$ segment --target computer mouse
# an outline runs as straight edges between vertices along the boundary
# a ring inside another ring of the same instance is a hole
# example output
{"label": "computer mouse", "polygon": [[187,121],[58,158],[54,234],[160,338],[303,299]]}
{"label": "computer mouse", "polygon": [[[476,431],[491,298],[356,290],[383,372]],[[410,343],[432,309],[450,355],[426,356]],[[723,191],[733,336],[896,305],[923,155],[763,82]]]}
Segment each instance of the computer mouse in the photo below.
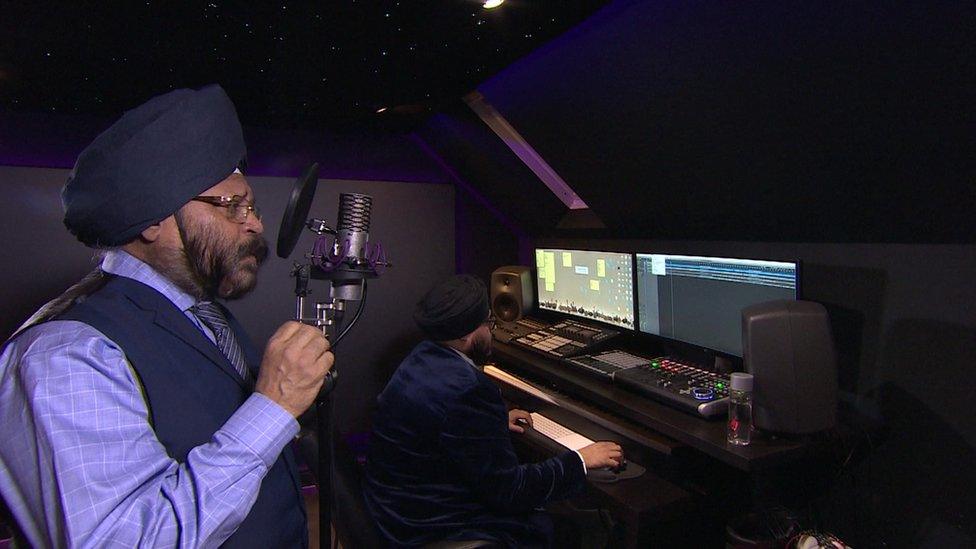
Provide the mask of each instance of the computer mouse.
{"label": "computer mouse", "polygon": [[627,461],[625,458],[621,458],[620,462],[619,462],[618,466],[610,468],[611,471],[615,473],[621,473],[627,469]]}

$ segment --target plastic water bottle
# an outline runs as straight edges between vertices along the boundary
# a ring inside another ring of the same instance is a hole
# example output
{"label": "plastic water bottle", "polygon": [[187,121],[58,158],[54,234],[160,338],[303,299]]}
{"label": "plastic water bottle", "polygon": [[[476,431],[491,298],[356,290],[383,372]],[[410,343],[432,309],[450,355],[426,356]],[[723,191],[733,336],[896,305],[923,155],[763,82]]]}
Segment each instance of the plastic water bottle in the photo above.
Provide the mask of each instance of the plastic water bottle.
{"label": "plastic water bottle", "polygon": [[729,409],[727,429],[727,439],[730,444],[737,445],[750,445],[753,427],[752,402],[753,376],[749,373],[731,373],[729,401]]}

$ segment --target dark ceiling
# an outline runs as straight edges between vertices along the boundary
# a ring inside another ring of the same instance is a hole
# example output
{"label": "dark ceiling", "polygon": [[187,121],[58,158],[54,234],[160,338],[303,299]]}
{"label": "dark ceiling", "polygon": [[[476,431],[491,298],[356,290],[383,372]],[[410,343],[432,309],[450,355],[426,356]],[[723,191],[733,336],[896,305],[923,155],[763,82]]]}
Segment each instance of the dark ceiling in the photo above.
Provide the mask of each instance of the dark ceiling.
{"label": "dark ceiling", "polygon": [[377,116],[376,111],[387,106],[385,116],[421,118],[444,101],[453,100],[525,54],[577,24],[607,2],[588,0],[549,2],[510,0],[495,10],[485,10],[477,0],[403,1],[348,0],[340,2],[212,2],[3,2],[0,36],[0,106],[11,111],[88,114],[111,117],[151,96],[178,87],[195,87],[219,81],[234,99],[245,125],[279,127],[339,126]]}
{"label": "dark ceiling", "polygon": [[[607,228],[592,233],[601,237],[821,242],[972,242],[976,173],[973,94],[976,84],[975,10],[972,3],[863,1],[728,3],[642,0],[535,2],[508,0],[499,11],[485,12],[475,0],[395,2],[351,1],[321,5],[258,2],[241,8],[215,1],[189,9],[155,2],[130,3],[124,11],[94,3],[55,7],[4,2],[0,10],[0,115],[0,154],[0,160],[13,165],[69,167],[100,124],[148,97],[169,89],[221,82],[236,102],[245,126],[275,129],[247,133],[253,174],[293,175],[312,160],[321,162],[329,178],[453,182],[470,189],[522,235],[563,234],[565,207],[460,98],[476,89],[591,208]],[[96,115],[96,123],[62,113]]]}

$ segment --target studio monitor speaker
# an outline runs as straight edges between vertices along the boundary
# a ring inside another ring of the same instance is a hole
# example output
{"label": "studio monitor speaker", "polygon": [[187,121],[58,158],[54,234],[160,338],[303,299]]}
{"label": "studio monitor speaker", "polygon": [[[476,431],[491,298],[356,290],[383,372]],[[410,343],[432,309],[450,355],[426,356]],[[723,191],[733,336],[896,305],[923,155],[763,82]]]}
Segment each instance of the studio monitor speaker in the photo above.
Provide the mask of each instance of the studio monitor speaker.
{"label": "studio monitor speaker", "polygon": [[504,266],[495,270],[491,275],[490,292],[490,302],[492,311],[497,319],[504,322],[514,322],[531,311],[534,301],[534,294],[530,268],[523,266]]}
{"label": "studio monitor speaker", "polygon": [[777,300],[758,304],[742,309],[743,358],[746,371],[754,375],[754,422],[757,428],[780,434],[805,434],[824,430],[835,426],[837,410],[837,370],[834,345],[827,313],[822,305],[807,301]]}

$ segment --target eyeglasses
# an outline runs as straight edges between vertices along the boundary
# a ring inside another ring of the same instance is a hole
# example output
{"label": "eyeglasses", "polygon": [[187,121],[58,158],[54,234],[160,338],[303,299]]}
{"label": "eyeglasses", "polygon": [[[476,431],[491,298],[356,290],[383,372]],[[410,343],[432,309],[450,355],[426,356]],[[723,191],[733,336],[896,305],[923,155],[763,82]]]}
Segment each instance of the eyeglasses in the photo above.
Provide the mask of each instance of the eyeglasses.
{"label": "eyeglasses", "polygon": [[485,322],[489,328],[490,331],[494,331],[497,325],[497,319],[492,312],[490,314],[488,318]]}
{"label": "eyeglasses", "polygon": [[255,220],[261,220],[261,213],[257,206],[253,203],[248,204],[244,202],[244,198],[238,195],[231,196],[198,196],[191,198],[191,201],[197,201],[207,203],[214,206],[227,209],[228,217],[234,222],[244,224],[247,220],[249,215],[253,213]]}

